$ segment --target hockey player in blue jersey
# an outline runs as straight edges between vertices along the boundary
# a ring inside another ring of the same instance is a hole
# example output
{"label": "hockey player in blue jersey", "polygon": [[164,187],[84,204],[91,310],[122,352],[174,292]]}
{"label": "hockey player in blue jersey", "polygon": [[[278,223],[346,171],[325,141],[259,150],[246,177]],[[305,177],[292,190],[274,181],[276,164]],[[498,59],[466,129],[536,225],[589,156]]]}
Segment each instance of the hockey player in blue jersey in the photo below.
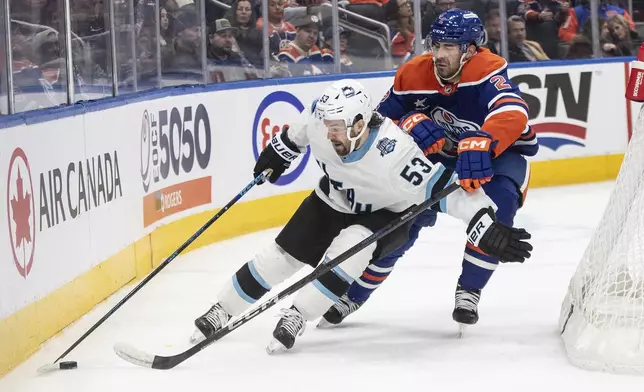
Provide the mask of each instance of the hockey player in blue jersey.
{"label": "hockey player in blue jersey", "polygon": [[[478,16],[472,12],[454,9],[441,14],[432,26],[427,41],[429,53],[418,56],[402,66],[397,72],[392,87],[385,96],[377,109],[380,114],[398,121],[398,125],[411,135],[432,162],[440,162],[456,171],[464,189],[471,191],[481,187],[498,207],[497,217],[503,223],[512,226],[517,211],[525,200],[530,175],[529,164],[524,156],[534,156],[539,149],[536,136],[528,124],[528,107],[518,88],[508,77],[506,60],[481,47],[484,40],[484,28]],[[437,215],[429,210],[417,218],[410,231],[408,243],[387,256],[371,263],[340,300],[324,314],[321,326],[340,323],[344,318],[359,308],[389,275],[398,259],[413,245],[423,227],[433,226]],[[462,271],[456,287],[453,319],[462,326],[475,324],[478,320],[478,305],[481,293],[498,265],[499,259],[486,254],[476,247],[466,245],[462,263]]]}

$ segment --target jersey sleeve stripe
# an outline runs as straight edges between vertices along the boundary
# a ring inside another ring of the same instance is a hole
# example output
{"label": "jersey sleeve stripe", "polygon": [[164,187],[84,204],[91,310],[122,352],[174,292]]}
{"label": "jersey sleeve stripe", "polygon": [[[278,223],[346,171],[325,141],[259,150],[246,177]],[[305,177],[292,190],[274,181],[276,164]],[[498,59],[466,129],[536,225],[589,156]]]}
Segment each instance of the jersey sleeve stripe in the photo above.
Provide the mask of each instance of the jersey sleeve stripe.
{"label": "jersey sleeve stripe", "polygon": [[502,98],[497,101],[490,109],[493,110],[505,104],[511,103],[518,104],[527,108],[527,104],[523,99],[519,98]]}
{"label": "jersey sleeve stripe", "polygon": [[290,62],[296,63],[304,57],[302,56],[294,57],[291,53],[287,52],[281,52],[280,54],[279,52],[278,58],[281,60],[292,61]]}
{"label": "jersey sleeve stripe", "polygon": [[484,120],[484,122],[486,122],[491,118],[499,114],[514,111],[519,112],[525,115],[526,119],[529,118],[525,108],[517,105],[505,105],[489,113]]}
{"label": "jersey sleeve stripe", "polygon": [[499,93],[501,94],[497,94],[488,104],[488,109],[490,109],[495,102],[504,97],[512,97],[521,99],[522,98],[518,95],[514,93]]}

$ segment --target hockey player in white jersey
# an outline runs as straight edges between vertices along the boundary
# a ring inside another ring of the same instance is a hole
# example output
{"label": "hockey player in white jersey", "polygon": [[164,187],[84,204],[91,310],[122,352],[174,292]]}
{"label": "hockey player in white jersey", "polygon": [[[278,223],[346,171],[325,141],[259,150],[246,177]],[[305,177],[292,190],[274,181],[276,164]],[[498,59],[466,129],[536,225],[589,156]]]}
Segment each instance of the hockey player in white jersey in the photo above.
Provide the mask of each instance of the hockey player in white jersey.
{"label": "hockey player in white jersey", "polygon": [[[198,330],[193,337],[193,343],[213,334],[247,309],[269,291],[307,265],[314,267],[334,258],[388,224],[411,205],[419,204],[458,179],[454,173],[440,164],[431,163],[410,137],[390,120],[373,111],[371,100],[361,84],[353,80],[341,80],[330,85],[309,111],[305,110],[297,124],[275,135],[268,146],[261,153],[254,169],[255,176],[268,169],[273,170],[268,181],[275,182],[308,145],[324,174],[313,192],[305,199],[275,240],[237,271],[218,294],[218,302],[194,322]],[[267,351],[293,347],[296,337],[304,332],[306,322],[318,319],[347,291],[351,283],[360,275],[371,260],[386,255],[406,242],[410,224],[401,227],[358,253],[297,292],[291,308],[283,309]],[[496,222],[494,204],[481,189],[472,193],[459,189],[433,207],[438,211],[447,213],[467,223],[467,236],[473,244],[507,262],[521,262],[530,257],[531,245],[526,241],[531,237],[525,230],[508,227]]]}

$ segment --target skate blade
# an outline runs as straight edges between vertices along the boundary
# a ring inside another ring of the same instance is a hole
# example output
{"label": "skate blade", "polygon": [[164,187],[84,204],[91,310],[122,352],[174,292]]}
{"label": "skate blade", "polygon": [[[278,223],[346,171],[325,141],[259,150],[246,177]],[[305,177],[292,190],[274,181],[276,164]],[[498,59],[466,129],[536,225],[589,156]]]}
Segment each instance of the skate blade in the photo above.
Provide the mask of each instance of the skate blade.
{"label": "skate blade", "polygon": [[460,339],[464,337],[465,335],[466,330],[468,326],[467,324],[458,323],[459,325],[459,329],[457,335],[458,338]]}
{"label": "skate blade", "polygon": [[190,344],[195,345],[207,339],[205,337],[197,328],[194,333],[191,336],[189,340]]}
{"label": "skate blade", "polygon": [[285,346],[275,338],[272,338],[272,339],[269,343],[266,348],[267,353],[270,355],[277,353],[282,352],[287,350]]}
{"label": "skate blade", "polygon": [[327,328],[331,328],[336,326],[336,324],[331,323],[325,319],[323,318],[322,317],[316,326],[316,328],[326,329]]}

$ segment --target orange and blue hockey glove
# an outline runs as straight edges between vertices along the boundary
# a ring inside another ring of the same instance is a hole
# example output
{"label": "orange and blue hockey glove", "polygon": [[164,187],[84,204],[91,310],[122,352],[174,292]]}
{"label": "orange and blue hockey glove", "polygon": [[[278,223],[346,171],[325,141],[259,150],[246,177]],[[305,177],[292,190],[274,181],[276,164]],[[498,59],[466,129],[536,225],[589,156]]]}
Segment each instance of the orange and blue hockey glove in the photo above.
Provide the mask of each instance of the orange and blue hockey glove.
{"label": "orange and blue hockey glove", "polygon": [[458,156],[456,164],[456,172],[459,178],[462,188],[471,193],[484,184],[490,181],[494,173],[492,167],[492,162],[493,158],[492,153],[495,143],[492,139],[491,135],[483,131],[469,131],[461,134],[458,146]]}
{"label": "orange and blue hockey glove", "polygon": [[445,130],[434,122],[426,115],[424,113],[412,111],[401,118],[398,122],[398,126],[406,132],[410,134],[421,150],[427,155],[435,153],[441,150],[445,143]]}

